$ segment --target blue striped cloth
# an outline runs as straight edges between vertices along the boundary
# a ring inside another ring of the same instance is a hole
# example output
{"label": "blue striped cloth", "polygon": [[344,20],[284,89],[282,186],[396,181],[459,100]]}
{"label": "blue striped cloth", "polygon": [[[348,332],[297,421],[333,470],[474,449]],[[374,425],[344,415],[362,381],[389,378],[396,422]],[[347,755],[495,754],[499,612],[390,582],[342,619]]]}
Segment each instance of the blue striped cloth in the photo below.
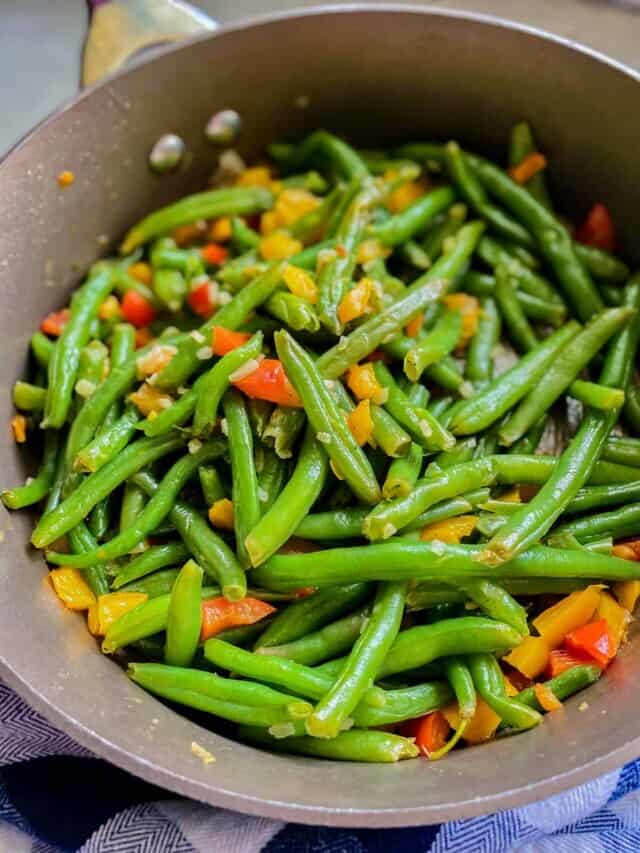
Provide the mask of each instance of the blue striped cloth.
{"label": "blue striped cloth", "polygon": [[640,760],[592,782],[539,803],[493,815],[418,828],[397,830],[335,829],[288,824],[247,816],[182,799],[143,782],[98,759],[57,730],[0,681],[0,852],[5,853],[176,853],[387,853],[400,850],[406,853],[501,853],[506,850],[521,853],[637,853],[640,849]]}

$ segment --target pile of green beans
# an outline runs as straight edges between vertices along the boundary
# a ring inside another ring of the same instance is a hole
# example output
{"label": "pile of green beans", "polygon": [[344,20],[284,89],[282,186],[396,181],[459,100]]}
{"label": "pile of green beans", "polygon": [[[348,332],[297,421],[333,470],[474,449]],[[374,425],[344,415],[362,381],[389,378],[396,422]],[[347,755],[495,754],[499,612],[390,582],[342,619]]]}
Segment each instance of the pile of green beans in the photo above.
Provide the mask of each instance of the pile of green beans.
{"label": "pile of green beans", "polygon": [[[459,146],[418,141],[389,151],[358,151],[332,133],[318,130],[297,144],[270,145],[270,180],[262,168],[248,171],[238,185],[206,190],[151,213],[126,233],[118,256],[94,264],[64,313],[31,336],[31,374],[13,387],[14,431],[41,448],[39,469],[24,484],[2,492],[4,507],[42,509],[30,541],[72,589],[81,590],[105,654],[124,653],[130,679],[162,699],[236,724],[238,738],[283,751],[338,760],[392,762],[417,756],[424,745],[407,736],[402,724],[456,703],[460,725],[434,759],[460,743],[482,699],[502,721],[497,731],[524,731],[541,723],[543,710],[534,687],[507,696],[501,659],[535,631],[532,620],[547,600],[582,590],[589,584],[640,580],[640,561],[620,558],[619,540],[640,538],[640,385],[636,367],[640,332],[640,276],[610,251],[574,241],[548,190],[543,170],[520,185],[505,168]],[[598,678],[601,670],[584,664],[546,682],[546,689],[563,701]],[[513,127],[506,159],[513,168],[537,150],[531,128],[522,121]],[[101,624],[111,605],[122,614]],[[142,304],[144,320],[130,306]]]}

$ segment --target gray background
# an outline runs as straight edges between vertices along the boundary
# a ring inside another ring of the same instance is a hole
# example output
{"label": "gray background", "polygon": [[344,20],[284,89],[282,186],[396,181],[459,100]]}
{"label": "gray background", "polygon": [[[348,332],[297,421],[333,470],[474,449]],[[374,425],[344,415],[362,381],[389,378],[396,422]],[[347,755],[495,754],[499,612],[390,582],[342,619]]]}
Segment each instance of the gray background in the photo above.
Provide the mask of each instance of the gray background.
{"label": "gray background", "polygon": [[[85,0],[0,0],[0,102],[3,106],[0,124],[0,155],[49,112],[77,91],[81,50],[87,25]],[[614,4],[601,0],[470,0],[441,0],[431,3],[422,1],[419,5],[432,5],[444,8],[456,8],[497,15],[530,24],[576,40],[602,51],[630,65],[640,68],[640,3]],[[218,0],[202,0],[196,4],[224,23],[270,11],[281,11],[289,8],[316,5],[317,0]]]}

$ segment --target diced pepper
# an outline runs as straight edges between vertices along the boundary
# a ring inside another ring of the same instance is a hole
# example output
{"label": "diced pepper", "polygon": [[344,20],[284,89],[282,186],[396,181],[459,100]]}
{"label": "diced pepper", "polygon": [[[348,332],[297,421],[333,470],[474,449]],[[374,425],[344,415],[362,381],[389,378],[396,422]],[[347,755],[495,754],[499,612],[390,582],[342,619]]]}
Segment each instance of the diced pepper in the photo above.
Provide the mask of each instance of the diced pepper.
{"label": "diced pepper", "polygon": [[88,585],[82,572],[74,568],[62,567],[49,572],[49,578],[56,594],[67,608],[73,610],[86,610],[96,603],[96,597]]}
{"label": "diced pepper", "polygon": [[311,586],[307,586],[309,587],[304,587],[294,591],[295,598],[300,599],[305,598],[317,591],[317,587]]}
{"label": "diced pepper", "polygon": [[128,274],[137,281],[148,286],[151,286],[153,279],[153,272],[152,267],[148,263],[140,261],[135,263],[128,267]]}
{"label": "diced pepper", "polygon": [[633,580],[618,582],[613,585],[613,591],[620,604],[629,611],[633,615],[640,593],[640,580]]}
{"label": "diced pepper", "polygon": [[128,290],[125,294],[122,300],[122,312],[123,318],[137,328],[147,326],[155,319],[155,311],[153,306],[149,300],[142,295],[133,290]]}
{"label": "diced pepper", "polygon": [[269,168],[264,166],[258,166],[246,169],[241,173],[236,181],[236,186],[245,186],[270,188],[273,179]]}
{"label": "diced pepper", "polygon": [[582,225],[576,229],[575,237],[579,242],[611,252],[615,251],[617,242],[613,220],[607,207],[601,203],[596,203],[590,209]]}
{"label": "diced pepper", "polygon": [[175,242],[180,247],[187,247],[204,239],[207,227],[205,221],[199,221],[192,223],[178,226],[171,231],[171,236]]}
{"label": "diced pepper", "polygon": [[283,273],[283,278],[285,283],[290,291],[297,296],[306,300],[312,304],[316,304],[318,299],[318,291],[317,286],[312,276],[306,271],[288,263]]}
{"label": "diced pepper", "polygon": [[230,240],[232,234],[231,221],[230,217],[220,217],[220,218],[213,220],[209,225],[207,233],[208,239],[213,242],[226,242]]}
{"label": "diced pepper", "polygon": [[187,295],[187,301],[192,311],[199,316],[206,318],[210,317],[215,312],[217,305],[216,301],[217,287],[215,283],[209,280],[206,280],[195,286]]}
{"label": "diced pepper", "polygon": [[59,311],[50,313],[42,322],[40,328],[42,332],[48,335],[56,337],[60,336],[64,328],[70,317],[70,311],[67,307]]}
{"label": "diced pepper", "polygon": [[135,404],[141,413],[147,417],[153,413],[157,414],[172,405],[174,401],[172,396],[147,383],[143,383],[137,390],[129,395],[128,399]]}
{"label": "diced pepper", "polygon": [[338,307],[338,317],[341,323],[345,324],[367,313],[370,309],[370,301],[372,290],[372,280],[364,276],[343,298]]}
{"label": "diced pepper", "polygon": [[102,320],[111,320],[118,319],[121,315],[120,303],[115,295],[111,294],[102,303],[98,311],[98,317]]}
{"label": "diced pepper", "polygon": [[391,254],[392,249],[383,245],[381,242],[374,238],[370,238],[361,242],[357,248],[356,259],[358,264],[363,265],[380,258],[386,258]]}
{"label": "diced pepper", "polygon": [[512,681],[510,677],[505,674],[503,677],[504,679],[505,688],[507,696],[511,697],[517,695],[519,691],[518,689]]}
{"label": "diced pepper", "polygon": [[309,212],[317,208],[320,203],[320,199],[306,190],[299,188],[287,188],[280,193],[274,206],[274,210],[279,219],[280,225],[286,227],[294,223],[304,215]]}
{"label": "diced pepper", "polygon": [[547,668],[550,654],[549,645],[543,637],[526,636],[519,645],[502,659],[529,679],[535,678]]}
{"label": "diced pepper", "polygon": [[513,180],[520,184],[525,184],[535,175],[546,168],[547,164],[546,158],[539,152],[531,152],[519,163],[509,168],[508,173]]}
{"label": "diced pepper", "polygon": [[618,603],[609,592],[603,591],[596,609],[594,620],[605,619],[609,627],[614,643],[614,654],[617,652],[621,644],[625,641],[631,619],[631,615],[629,611]]}
{"label": "diced pepper", "polygon": [[561,645],[565,636],[589,622],[598,604],[602,587],[598,585],[591,585],[583,590],[577,591],[563,598],[556,604],[544,611],[533,620],[533,624],[539,633],[547,642],[550,648],[555,648]]}
{"label": "diced pepper", "polygon": [[283,406],[290,407],[302,408],[302,403],[298,394],[288,378],[280,361],[276,359],[270,359],[264,358],[254,371],[241,379],[236,380],[232,384],[250,398],[266,400]]}
{"label": "diced pepper", "polygon": [[158,343],[147,353],[143,356],[139,357],[136,362],[136,368],[138,376],[142,378],[153,374],[161,370],[166,367],[178,350],[175,346]]}
{"label": "diced pepper", "polygon": [[96,603],[91,605],[88,612],[88,623],[89,631],[95,636],[103,636],[114,622],[126,613],[148,600],[147,593],[131,592],[114,592],[99,596]]}
{"label": "diced pepper", "polygon": [[371,417],[369,400],[361,400],[353,411],[348,414],[347,422],[350,430],[359,445],[362,446],[370,441],[373,433],[373,423]]}
{"label": "diced pepper", "polygon": [[67,170],[65,170],[58,174],[57,181],[59,186],[64,189],[68,187],[74,183],[75,179],[74,172]]}
{"label": "diced pepper", "polygon": [[145,326],[135,330],[135,350],[140,349],[148,345],[153,339],[153,335],[149,327]]}
{"label": "diced pepper", "polygon": [[259,246],[261,256],[266,260],[277,260],[287,258],[302,251],[303,245],[300,241],[294,238],[285,231],[275,231],[261,238]]}
{"label": "diced pepper", "polygon": [[617,652],[615,641],[606,619],[598,619],[568,633],[564,639],[564,644],[569,650],[587,654],[595,660],[604,669]]}
{"label": "diced pepper", "polygon": [[554,678],[571,668],[587,664],[593,665],[597,662],[588,655],[575,652],[571,652],[563,648],[551,650],[549,658],[549,665],[546,673],[550,678]]}
{"label": "diced pepper", "polygon": [[256,623],[276,611],[275,607],[259,599],[249,597],[236,601],[230,601],[223,597],[205,599],[202,603],[202,620],[201,639],[204,641],[228,629]]}
{"label": "diced pepper", "polygon": [[225,262],[228,257],[228,251],[225,247],[215,243],[209,243],[201,249],[201,254],[205,262],[210,265],[219,266]]}
{"label": "diced pepper", "polygon": [[370,361],[360,365],[354,365],[349,368],[347,375],[347,384],[358,400],[365,399],[369,399],[376,404],[380,405],[387,401],[388,391],[379,383],[374,371],[373,365]]}
{"label": "diced pepper", "polygon": [[[409,181],[403,184],[392,192],[387,198],[386,205],[390,212],[395,213],[400,213],[428,192],[429,186],[425,179],[421,178],[413,181]],[[394,168],[386,172],[383,176],[384,180],[392,180],[397,177],[397,172]]]}
{"label": "diced pepper", "polygon": [[457,350],[463,350],[477,331],[481,311],[479,302],[477,298],[465,293],[455,293],[445,296],[443,301],[450,310],[459,311],[462,318],[462,332],[460,340],[458,343]]}
{"label": "diced pepper", "polygon": [[272,211],[267,211],[262,214],[260,220],[260,231],[262,235],[266,236],[276,231],[280,226],[280,219],[275,211],[271,210]]}
{"label": "diced pepper", "polygon": [[209,509],[208,516],[210,521],[213,526],[221,529],[230,530],[234,530],[234,509],[232,501],[227,498],[216,500]]}
{"label": "diced pepper", "polygon": [[615,544],[612,549],[612,555],[625,559],[636,561],[640,561],[640,538],[629,538]]}
{"label": "diced pepper", "polygon": [[19,444],[25,443],[27,438],[27,433],[26,429],[27,425],[26,417],[21,414],[16,414],[11,420],[11,426],[15,442]]}
{"label": "diced pepper", "polygon": [[[500,717],[491,709],[481,697],[477,697],[476,712],[469,722],[462,736],[463,740],[471,745],[483,742],[492,737],[501,721]],[[453,729],[459,729],[462,721],[459,714],[457,702],[440,710]]]}
{"label": "diced pepper", "polygon": [[251,335],[248,333],[234,331],[218,326],[214,326],[212,332],[212,341],[211,346],[215,355],[222,356],[237,348],[250,339]]}
{"label": "diced pepper", "polygon": [[407,337],[413,338],[417,338],[420,333],[421,332],[424,320],[424,312],[419,312],[407,325],[405,328],[405,333]]}
{"label": "diced pepper", "polygon": [[550,688],[543,684],[537,682],[534,687],[535,696],[543,710],[549,712],[563,708],[561,701],[557,699],[557,698]]}
{"label": "diced pepper", "polygon": [[439,711],[434,711],[417,720],[411,722],[415,724],[413,727],[416,745],[422,754],[428,757],[433,753],[442,749],[445,745],[451,728],[445,716]]}
{"label": "diced pepper", "polygon": [[478,517],[474,515],[463,515],[431,523],[423,528],[420,533],[420,539],[423,541],[438,541],[450,544],[456,544],[460,543],[462,539],[469,536],[474,530],[478,520]]}

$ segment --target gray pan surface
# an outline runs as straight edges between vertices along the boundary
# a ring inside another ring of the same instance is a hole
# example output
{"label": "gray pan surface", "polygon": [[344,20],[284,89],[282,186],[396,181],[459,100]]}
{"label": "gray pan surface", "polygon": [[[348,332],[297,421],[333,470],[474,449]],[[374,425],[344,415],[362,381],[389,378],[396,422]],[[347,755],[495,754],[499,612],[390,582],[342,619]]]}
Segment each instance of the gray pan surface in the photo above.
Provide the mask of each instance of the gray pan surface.
{"label": "gray pan surface", "polygon": [[[202,129],[211,112],[231,106],[245,116],[240,151],[251,158],[269,141],[324,125],[368,145],[409,138],[458,138],[491,154],[503,144],[511,121],[527,115],[553,165],[554,190],[571,214],[597,198],[609,204],[620,227],[624,252],[638,263],[637,223],[640,206],[640,91],[637,75],[596,55],[554,38],[487,19],[404,7],[379,7],[308,12],[232,27],[189,46],[171,50],[88,93],[38,128],[0,166],[0,286],[3,294],[0,423],[10,418],[10,385],[24,370],[28,339],[40,316],[60,305],[89,263],[114,245],[126,227],[148,210],[203,185],[213,168],[216,154],[203,140]],[[100,655],[80,616],[61,609],[48,587],[41,558],[25,547],[32,526],[28,515],[2,512],[0,555],[0,661],[3,677],[56,725],[96,753],[150,781],[195,798],[241,811],[297,821],[335,825],[397,826],[442,821],[527,803],[576,785],[640,755],[640,656],[633,640],[604,678],[531,733],[454,753],[443,762],[409,761],[396,766],[348,765],[273,755],[230,741],[181,717],[130,683],[114,662]],[[186,172],[157,179],[146,170],[146,155],[153,141],[167,129],[181,132],[194,156]],[[26,463],[8,437],[0,446],[2,483],[20,482]],[[61,193],[54,178],[62,169],[73,169],[77,182]],[[194,740],[216,756],[216,763],[206,765],[191,752]],[[308,109],[295,108],[300,94],[309,97]]]}

